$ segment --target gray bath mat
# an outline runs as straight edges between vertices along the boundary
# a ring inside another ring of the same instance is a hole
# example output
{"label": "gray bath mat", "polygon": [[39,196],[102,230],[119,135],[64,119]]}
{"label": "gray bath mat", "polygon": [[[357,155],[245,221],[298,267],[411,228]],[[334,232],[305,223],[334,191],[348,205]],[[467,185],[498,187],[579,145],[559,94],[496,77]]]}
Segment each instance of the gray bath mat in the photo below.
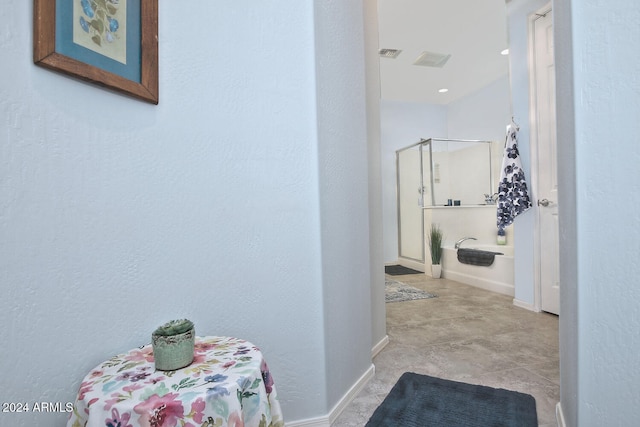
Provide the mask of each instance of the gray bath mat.
{"label": "gray bath mat", "polygon": [[403,374],[384,401],[376,410],[365,427],[419,427],[428,426],[451,427],[485,427],[490,426],[513,427],[538,427],[535,399],[530,395],[508,390],[457,382],[408,372]]}
{"label": "gray bath mat", "polygon": [[385,279],[385,303],[406,301],[422,299],[433,298],[437,297],[437,295],[429,293],[395,280],[389,279]]}
{"label": "gray bath mat", "polygon": [[387,265],[389,266],[385,266],[385,273],[391,275],[397,275],[418,274],[425,274],[421,272],[401,265]]}

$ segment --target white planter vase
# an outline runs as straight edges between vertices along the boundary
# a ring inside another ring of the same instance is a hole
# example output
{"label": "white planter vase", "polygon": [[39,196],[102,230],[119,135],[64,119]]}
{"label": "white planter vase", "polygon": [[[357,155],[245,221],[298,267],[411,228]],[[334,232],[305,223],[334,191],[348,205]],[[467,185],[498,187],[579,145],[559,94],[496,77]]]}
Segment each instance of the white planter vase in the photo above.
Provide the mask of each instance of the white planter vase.
{"label": "white planter vase", "polygon": [[442,268],[440,264],[433,264],[431,267],[432,277],[438,279],[441,277],[441,270]]}

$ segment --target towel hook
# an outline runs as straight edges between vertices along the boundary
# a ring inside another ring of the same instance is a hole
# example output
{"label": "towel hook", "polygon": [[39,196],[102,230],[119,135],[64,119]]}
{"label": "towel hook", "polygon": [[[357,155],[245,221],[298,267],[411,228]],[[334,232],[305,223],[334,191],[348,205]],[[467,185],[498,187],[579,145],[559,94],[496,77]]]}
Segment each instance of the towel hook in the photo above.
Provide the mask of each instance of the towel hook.
{"label": "towel hook", "polygon": [[520,129],[519,126],[515,121],[513,114],[511,117],[511,122],[506,128],[506,133],[504,145],[505,149],[509,140],[509,136],[511,132],[511,129],[514,128],[517,133]]}
{"label": "towel hook", "polygon": [[511,119],[511,123],[515,126],[517,131],[521,130],[520,129],[519,125],[515,122],[514,116],[512,114]]}

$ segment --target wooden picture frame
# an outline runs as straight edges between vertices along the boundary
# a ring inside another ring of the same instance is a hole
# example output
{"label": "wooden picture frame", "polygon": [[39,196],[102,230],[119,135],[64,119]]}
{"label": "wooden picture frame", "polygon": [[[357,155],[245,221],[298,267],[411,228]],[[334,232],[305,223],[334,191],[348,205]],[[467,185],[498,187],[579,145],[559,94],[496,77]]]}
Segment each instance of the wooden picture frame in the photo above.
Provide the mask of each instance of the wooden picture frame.
{"label": "wooden picture frame", "polygon": [[[34,0],[34,23],[33,60],[36,65],[96,84],[153,104],[158,104],[159,98],[158,65],[158,0]],[[86,39],[85,45],[74,43],[76,32]],[[101,50],[108,49],[118,44],[119,51],[112,55]],[[120,60],[114,60],[118,54]]]}

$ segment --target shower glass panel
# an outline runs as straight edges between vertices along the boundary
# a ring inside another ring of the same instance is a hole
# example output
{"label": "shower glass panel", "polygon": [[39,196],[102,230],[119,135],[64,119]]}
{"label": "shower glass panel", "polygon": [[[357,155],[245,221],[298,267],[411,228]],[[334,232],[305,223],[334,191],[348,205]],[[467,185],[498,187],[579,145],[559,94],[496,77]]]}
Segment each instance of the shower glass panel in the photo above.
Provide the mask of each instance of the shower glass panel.
{"label": "shower glass panel", "polygon": [[422,144],[417,144],[405,149],[396,151],[397,193],[398,225],[398,234],[399,256],[424,263],[423,224],[423,201],[422,197],[423,189],[421,184],[423,180],[423,150]]}
{"label": "shower glass panel", "polygon": [[470,140],[435,139],[431,138],[396,151],[398,235],[399,257],[425,263],[424,224],[424,208],[429,208],[448,205],[449,200],[459,200],[461,205],[482,205],[486,203],[485,194],[493,194],[497,186],[495,172],[492,168],[492,151],[496,151],[497,142]]}
{"label": "shower glass panel", "polygon": [[426,179],[428,183],[424,206],[446,206],[449,200],[459,200],[461,205],[482,205],[486,203],[485,194],[492,195],[497,187],[494,181],[494,173],[492,169],[492,145],[491,141],[461,140],[437,139],[430,139],[423,142],[424,148],[427,158],[424,162]]}

